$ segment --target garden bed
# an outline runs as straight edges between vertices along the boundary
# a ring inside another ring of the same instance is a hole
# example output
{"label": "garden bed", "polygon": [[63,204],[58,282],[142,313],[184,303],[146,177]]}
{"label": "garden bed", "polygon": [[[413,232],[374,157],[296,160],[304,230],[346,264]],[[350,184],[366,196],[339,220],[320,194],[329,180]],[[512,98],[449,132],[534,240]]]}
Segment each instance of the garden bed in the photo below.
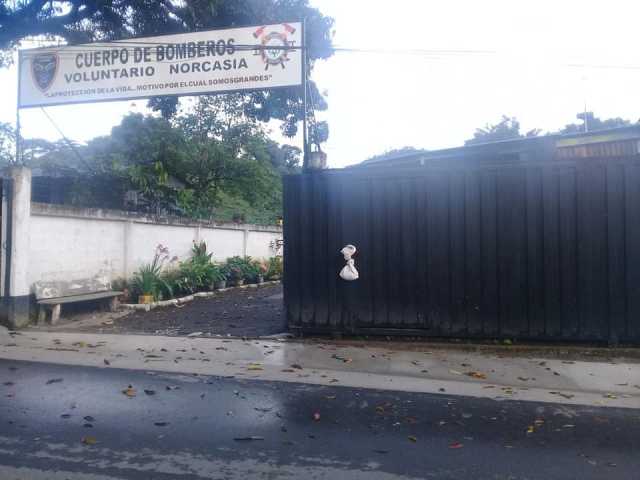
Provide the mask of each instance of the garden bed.
{"label": "garden bed", "polygon": [[127,334],[149,334],[173,336],[184,336],[200,332],[201,337],[220,336],[245,337],[252,338],[282,333],[286,331],[281,285],[278,283],[244,288],[234,288],[219,292],[209,298],[195,297],[192,301],[176,306],[168,306],[164,308],[155,308],[148,311],[130,311],[124,315],[96,314],[91,314],[92,321],[74,321],[73,316],[63,323],[55,327],[47,326],[46,330],[94,333]]}

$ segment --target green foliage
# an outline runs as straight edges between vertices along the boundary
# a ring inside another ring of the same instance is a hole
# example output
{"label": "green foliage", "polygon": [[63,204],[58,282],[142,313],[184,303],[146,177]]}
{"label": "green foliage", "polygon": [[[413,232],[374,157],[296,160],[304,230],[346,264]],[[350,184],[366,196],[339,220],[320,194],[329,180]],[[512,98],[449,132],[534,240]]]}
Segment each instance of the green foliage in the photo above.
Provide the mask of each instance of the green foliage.
{"label": "green foliage", "polygon": [[595,131],[627,126],[631,125],[630,121],[618,117],[606,119],[601,119],[595,116],[593,112],[580,112],[575,117],[583,122],[580,124],[568,124],[562,129],[558,133],[564,134],[583,133],[588,129],[588,131]]}
{"label": "green foliage", "polygon": [[520,134],[520,122],[514,117],[510,117],[503,115],[501,120],[495,124],[487,124],[485,127],[476,129],[473,138],[465,141],[465,145],[471,145],[490,142],[509,140],[521,138],[525,138],[538,136],[540,133],[540,129],[534,129],[529,131],[524,134]]}
{"label": "green foliage", "polygon": [[271,280],[278,279],[282,278],[283,272],[283,261],[282,257],[271,257],[268,261],[267,267],[267,271],[265,275],[265,279]]}
{"label": "green foliage", "polygon": [[15,129],[8,123],[0,122],[0,166],[5,166],[13,162],[15,155]]}
{"label": "green foliage", "polygon": [[135,274],[132,283],[133,292],[139,295],[151,295],[156,299],[173,296],[173,291],[170,285],[165,279],[163,275],[163,267],[169,256],[168,249],[161,245],[157,245],[152,263],[142,265]]}
{"label": "green foliage", "polygon": [[212,262],[212,253],[208,253],[206,243],[203,241],[192,245],[192,256],[189,260],[180,263],[178,269],[172,271],[167,274],[167,282],[171,284],[175,293],[184,293],[191,294],[200,291],[210,290],[213,284],[217,282],[225,279],[220,267]]}
{"label": "green foliage", "polygon": [[243,280],[250,282],[255,282],[259,273],[259,270],[254,261],[249,256],[245,257],[236,256],[228,258],[226,262],[226,267],[229,279],[234,281]]}

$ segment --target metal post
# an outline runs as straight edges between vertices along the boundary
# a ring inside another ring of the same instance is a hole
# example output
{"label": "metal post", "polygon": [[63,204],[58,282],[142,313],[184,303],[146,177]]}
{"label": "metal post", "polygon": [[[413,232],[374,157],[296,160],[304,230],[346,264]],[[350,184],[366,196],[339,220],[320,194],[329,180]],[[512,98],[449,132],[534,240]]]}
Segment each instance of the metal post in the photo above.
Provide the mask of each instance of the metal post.
{"label": "metal post", "polygon": [[307,55],[306,28],[306,17],[302,23],[302,47],[301,51],[302,57],[303,93],[303,171],[307,171],[309,167],[309,156],[307,122],[307,97],[308,69],[307,64],[308,60]]}
{"label": "metal post", "polygon": [[21,157],[21,135],[20,112],[20,88],[21,66],[21,53],[18,49],[18,66],[17,73],[18,77],[17,81],[18,85],[18,91],[16,105],[16,128],[15,132],[16,136],[15,141],[15,153],[14,164],[20,164],[21,162],[20,155]]}

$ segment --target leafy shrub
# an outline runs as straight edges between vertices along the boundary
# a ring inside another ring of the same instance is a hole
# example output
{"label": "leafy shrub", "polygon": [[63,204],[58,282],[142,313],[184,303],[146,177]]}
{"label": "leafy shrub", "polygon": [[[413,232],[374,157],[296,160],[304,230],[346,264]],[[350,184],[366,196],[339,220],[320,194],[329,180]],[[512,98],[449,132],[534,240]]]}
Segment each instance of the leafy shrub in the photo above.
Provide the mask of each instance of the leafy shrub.
{"label": "leafy shrub", "polygon": [[201,291],[210,290],[213,284],[225,278],[220,267],[212,262],[212,253],[207,253],[207,247],[205,241],[198,244],[194,243],[192,250],[192,257],[187,261],[180,263],[179,267],[168,275],[169,283],[173,285],[175,293],[183,293],[190,294]]}
{"label": "leafy shrub", "polygon": [[268,260],[267,271],[264,277],[269,280],[278,279],[282,278],[283,272],[283,261],[282,257],[276,256],[277,257],[272,257]]}
{"label": "leafy shrub", "polygon": [[229,279],[233,281],[243,279],[249,282],[255,282],[259,273],[259,270],[250,256],[244,257],[235,256],[227,259],[226,264]]}
{"label": "leafy shrub", "polygon": [[164,264],[169,258],[169,249],[159,244],[156,248],[152,263],[142,265],[134,275],[132,283],[132,291],[137,295],[151,295],[156,299],[173,296],[173,292],[171,287],[165,280],[162,272]]}

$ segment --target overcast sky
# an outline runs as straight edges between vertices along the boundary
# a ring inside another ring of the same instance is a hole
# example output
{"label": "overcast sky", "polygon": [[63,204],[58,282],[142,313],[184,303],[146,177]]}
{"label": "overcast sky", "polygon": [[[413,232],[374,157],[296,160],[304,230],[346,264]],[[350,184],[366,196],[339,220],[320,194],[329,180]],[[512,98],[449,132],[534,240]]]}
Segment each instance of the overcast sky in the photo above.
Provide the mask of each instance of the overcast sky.
{"label": "overcast sky", "polygon": [[[312,0],[313,4],[336,20],[335,45],[343,47],[394,51],[390,53],[338,53],[327,61],[318,62],[313,76],[321,91],[327,91],[330,109],[319,116],[330,121],[330,138],[326,149],[330,167],[342,167],[393,148],[411,146],[433,149],[459,145],[472,136],[475,128],[498,120],[502,114],[518,117],[524,130],[539,128],[550,131],[574,121],[576,113],[586,107],[601,117],[620,116],[635,121],[640,118],[638,87],[640,83],[640,59],[637,36],[640,6],[627,0],[583,1],[451,0],[444,2],[417,0],[372,1],[368,0]],[[106,133],[129,111],[145,111],[145,100],[51,107],[46,110],[61,127],[66,136],[81,142]],[[0,121],[15,122],[16,70],[0,70]],[[24,109],[21,114],[24,136],[57,139],[59,135],[39,109]],[[404,50],[452,51],[436,55],[422,52],[400,54]]]}

